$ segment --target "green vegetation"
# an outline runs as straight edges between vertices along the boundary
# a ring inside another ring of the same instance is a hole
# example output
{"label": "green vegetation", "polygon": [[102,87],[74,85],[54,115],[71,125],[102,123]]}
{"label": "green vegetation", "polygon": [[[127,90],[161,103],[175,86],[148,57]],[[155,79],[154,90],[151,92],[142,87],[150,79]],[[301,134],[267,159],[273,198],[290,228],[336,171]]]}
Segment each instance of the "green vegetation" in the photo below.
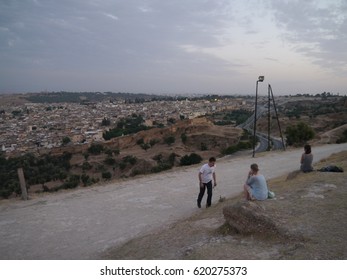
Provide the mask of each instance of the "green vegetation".
{"label": "green vegetation", "polygon": [[70,143],[71,141],[72,140],[68,137],[67,136],[63,137],[62,141],[62,145],[64,145],[64,146]]}
{"label": "green vegetation", "polygon": [[166,170],[168,170],[172,168],[174,166],[176,155],[175,153],[171,153],[166,159],[161,153],[152,158],[157,161],[157,166],[154,166],[151,170],[151,172],[156,173]]}
{"label": "green vegetation", "polygon": [[102,151],[104,151],[104,149],[103,145],[99,144],[92,144],[88,149],[88,151],[90,154],[97,155],[101,154]]}
{"label": "green vegetation", "polygon": [[126,163],[130,163],[132,165],[136,164],[137,160],[137,159],[136,157],[131,155],[126,155],[128,156],[123,157],[123,162]]}
{"label": "green vegetation", "polygon": [[241,141],[235,145],[230,146],[227,148],[223,150],[222,149],[222,154],[227,155],[232,154],[238,151],[242,150],[246,150],[252,148],[252,144],[251,141]]}
{"label": "green vegetation", "polygon": [[101,124],[103,126],[109,126],[111,123],[110,119],[109,119],[105,117],[104,117]]}
{"label": "green vegetation", "polygon": [[136,142],[137,144],[138,145],[143,149],[146,151],[153,146],[149,143],[145,143],[143,138],[140,139],[136,141],[138,142]]}
{"label": "green vegetation", "polygon": [[315,117],[319,115],[324,115],[328,114],[335,113],[345,112],[345,97],[333,96],[329,94],[324,93],[315,97],[321,96],[323,98],[320,100],[306,100],[298,102],[290,102],[284,105],[279,107],[279,111],[284,113],[287,117],[291,118],[295,118],[299,119],[302,116],[310,116],[311,118]]}
{"label": "green vegetation", "polygon": [[164,140],[165,143],[170,146],[171,144],[175,143],[175,137],[173,136],[167,136],[169,137],[165,137]]}
{"label": "green vegetation", "polygon": [[186,155],[182,157],[180,161],[180,165],[184,166],[196,164],[201,162],[202,161],[202,157],[199,155],[195,153],[191,153],[190,155]]}
{"label": "green vegetation", "polygon": [[116,164],[116,161],[113,157],[107,156],[105,160],[104,159],[104,163],[108,165],[113,166]]}
{"label": "green vegetation", "polygon": [[132,116],[125,118],[123,118],[118,122],[116,127],[107,131],[103,133],[103,137],[105,140],[109,140],[113,138],[119,137],[125,135],[136,133],[143,130],[147,130],[149,128],[148,127],[144,125],[144,119],[140,116],[133,114]]}
{"label": "green vegetation", "polygon": [[336,143],[338,144],[342,143],[346,143],[347,141],[347,130],[344,130],[344,131],[342,135],[339,139],[337,139]]}
{"label": "green vegetation", "polygon": [[308,141],[309,140],[313,139],[314,135],[315,135],[314,131],[311,127],[306,124],[302,122],[299,122],[299,123],[295,125],[291,125],[286,128],[285,133],[288,145],[302,145]]}
{"label": "green vegetation", "polygon": [[[225,112],[217,113],[212,116],[216,119],[218,119],[213,123],[216,125],[231,125],[233,124],[238,125],[244,122],[251,116],[251,114],[253,113],[243,109],[238,109],[240,110],[234,110],[230,112]],[[221,117],[221,121],[220,119]]]}
{"label": "green vegetation", "polygon": [[104,172],[102,174],[102,178],[107,180],[111,179],[112,175],[109,171]]}
{"label": "green vegetation", "polygon": [[[65,153],[61,156],[54,157],[50,155],[46,155],[39,158],[36,157],[32,154],[29,153],[19,157],[6,159],[2,156],[0,156],[0,197],[7,198],[13,193],[20,194],[20,187],[17,172],[17,168],[23,168],[25,178],[26,178],[28,186],[38,184],[44,185],[45,182],[60,180],[65,180],[71,167],[70,164],[71,154]],[[77,179],[75,178],[69,178],[64,187],[71,187]]]}

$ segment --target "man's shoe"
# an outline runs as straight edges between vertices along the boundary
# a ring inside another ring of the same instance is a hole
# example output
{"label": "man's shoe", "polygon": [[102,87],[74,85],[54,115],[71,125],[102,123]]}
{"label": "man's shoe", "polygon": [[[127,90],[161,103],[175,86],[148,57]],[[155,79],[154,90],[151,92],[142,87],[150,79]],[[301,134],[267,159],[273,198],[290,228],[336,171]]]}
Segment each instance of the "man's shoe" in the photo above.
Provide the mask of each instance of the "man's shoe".
{"label": "man's shoe", "polygon": [[207,205],[206,203],[206,208],[212,207],[210,206],[212,205]]}
{"label": "man's shoe", "polygon": [[201,208],[201,202],[200,204],[198,200],[197,203],[198,208]]}

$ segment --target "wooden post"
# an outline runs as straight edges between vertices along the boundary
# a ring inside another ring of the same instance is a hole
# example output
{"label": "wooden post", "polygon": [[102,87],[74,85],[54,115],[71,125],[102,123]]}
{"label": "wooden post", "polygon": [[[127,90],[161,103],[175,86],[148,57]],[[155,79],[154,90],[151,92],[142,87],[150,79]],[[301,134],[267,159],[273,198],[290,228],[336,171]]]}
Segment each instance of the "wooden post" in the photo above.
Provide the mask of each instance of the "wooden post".
{"label": "wooden post", "polygon": [[22,168],[18,168],[17,171],[20,183],[21,188],[22,198],[24,200],[28,200],[28,197],[27,192],[25,179],[23,170]]}

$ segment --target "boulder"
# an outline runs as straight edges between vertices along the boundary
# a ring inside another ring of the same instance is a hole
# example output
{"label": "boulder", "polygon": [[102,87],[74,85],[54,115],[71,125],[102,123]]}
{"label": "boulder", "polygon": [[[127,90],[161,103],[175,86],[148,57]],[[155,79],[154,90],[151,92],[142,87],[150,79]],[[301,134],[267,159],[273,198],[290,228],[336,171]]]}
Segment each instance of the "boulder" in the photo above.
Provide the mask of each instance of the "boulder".
{"label": "boulder", "polygon": [[225,219],[229,226],[241,234],[274,234],[278,235],[279,233],[283,232],[280,228],[274,219],[267,214],[265,208],[265,207],[261,204],[265,202],[247,201],[240,201],[233,205],[228,205],[223,208],[223,214]]}

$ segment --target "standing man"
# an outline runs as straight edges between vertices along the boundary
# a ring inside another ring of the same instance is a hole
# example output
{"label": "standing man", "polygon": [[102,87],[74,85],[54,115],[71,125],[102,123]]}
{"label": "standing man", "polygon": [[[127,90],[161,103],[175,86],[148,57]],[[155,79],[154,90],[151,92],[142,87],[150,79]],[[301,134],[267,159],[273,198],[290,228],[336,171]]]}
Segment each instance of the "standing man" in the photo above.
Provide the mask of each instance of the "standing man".
{"label": "standing man", "polygon": [[197,205],[200,209],[201,207],[201,202],[203,197],[205,193],[206,187],[207,189],[207,199],[206,208],[210,207],[211,206],[212,194],[212,179],[214,183],[214,186],[217,186],[216,180],[215,167],[216,158],[215,157],[211,157],[208,163],[204,164],[201,168],[198,175],[199,180],[200,190],[197,201]]}

